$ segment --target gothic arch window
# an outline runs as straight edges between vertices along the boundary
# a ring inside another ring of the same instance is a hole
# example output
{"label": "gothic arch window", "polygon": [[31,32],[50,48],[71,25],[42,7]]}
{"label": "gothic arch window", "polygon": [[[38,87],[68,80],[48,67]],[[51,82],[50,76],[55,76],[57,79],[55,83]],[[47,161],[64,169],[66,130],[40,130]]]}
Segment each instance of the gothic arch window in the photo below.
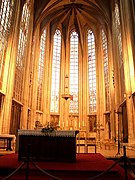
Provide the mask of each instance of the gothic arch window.
{"label": "gothic arch window", "polygon": [[3,76],[4,72],[5,56],[6,51],[8,43],[8,39],[11,27],[13,21],[11,20],[13,20],[12,16],[13,18],[14,4],[14,0],[3,0],[1,1],[0,14],[0,89],[2,86]]}
{"label": "gothic arch window", "polygon": [[122,99],[124,99],[125,88],[125,84],[124,71],[124,64],[123,59],[122,44],[122,40],[121,25],[120,18],[119,5],[117,0],[115,0],[114,15],[114,19],[116,34],[116,38],[118,45],[117,43],[118,47],[119,60],[119,64],[120,75],[121,87],[121,91]]}
{"label": "gothic arch window", "polygon": [[106,109],[104,110],[109,111],[110,109],[110,87],[109,74],[108,59],[108,51],[107,38],[105,33],[103,29],[102,30],[102,49],[103,57],[104,71],[104,75],[105,91],[105,100],[106,104],[105,102],[106,107],[105,105]]}
{"label": "gothic arch window", "polygon": [[53,51],[52,68],[52,77],[51,94],[51,107],[50,111],[56,113],[58,113],[59,109],[59,100],[60,96],[59,92],[60,86],[60,68],[61,52],[61,33],[59,29],[56,29],[54,36],[53,45]]}
{"label": "gothic arch window", "polygon": [[89,113],[94,112],[96,112],[96,61],[95,46],[95,37],[92,31],[90,30],[88,30],[88,91],[89,95],[88,93],[89,99]]}
{"label": "gothic arch window", "polygon": [[72,113],[78,113],[78,90],[79,92],[78,79],[79,72],[78,67],[78,33],[76,31],[72,31],[72,32],[70,36],[70,95],[74,96],[73,97],[73,99],[74,100],[70,101],[70,107],[69,112]]}
{"label": "gothic arch window", "polygon": [[15,75],[14,88],[13,97],[17,100],[21,102],[22,98],[23,87],[24,75],[24,68],[25,60],[26,50],[28,38],[28,34],[30,18],[30,8],[31,8],[29,0],[24,4],[23,8],[21,20],[20,25],[19,41],[18,44],[18,50],[16,64]]}
{"label": "gothic arch window", "polygon": [[36,109],[40,111],[43,109],[41,109],[42,107],[42,102],[43,86],[43,82],[44,68],[44,64],[45,52],[46,36],[46,29],[45,29],[42,34],[41,36],[40,43],[40,55],[39,59],[38,72],[38,80],[37,95],[37,100]]}

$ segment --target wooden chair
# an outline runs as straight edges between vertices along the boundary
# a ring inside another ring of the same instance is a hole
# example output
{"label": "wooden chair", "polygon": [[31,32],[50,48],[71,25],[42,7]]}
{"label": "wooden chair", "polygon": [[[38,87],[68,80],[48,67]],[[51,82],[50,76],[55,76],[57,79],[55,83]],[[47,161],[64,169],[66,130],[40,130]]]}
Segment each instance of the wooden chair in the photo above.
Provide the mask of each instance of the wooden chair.
{"label": "wooden chair", "polygon": [[96,152],[96,137],[88,137],[87,140],[86,144],[87,142],[87,147],[93,146],[95,150],[95,154]]}

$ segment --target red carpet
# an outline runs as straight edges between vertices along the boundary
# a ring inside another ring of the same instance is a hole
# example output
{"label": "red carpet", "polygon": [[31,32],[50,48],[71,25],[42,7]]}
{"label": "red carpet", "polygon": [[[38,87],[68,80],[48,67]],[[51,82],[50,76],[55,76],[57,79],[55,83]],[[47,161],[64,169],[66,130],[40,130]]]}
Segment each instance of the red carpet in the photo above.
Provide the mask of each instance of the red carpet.
{"label": "red carpet", "polygon": [[[85,180],[89,178],[97,175],[101,173],[106,170],[114,164],[114,161],[105,159],[102,155],[98,153],[96,154],[92,153],[86,154],[81,153],[76,155],[76,159],[77,159],[75,163],[52,162],[35,162],[38,166],[51,174],[60,178],[63,180],[77,180],[75,179],[81,180]],[[8,155],[0,156],[0,174],[1,180],[4,176],[5,177],[15,170],[22,162],[18,160],[18,154],[10,154]],[[117,165],[111,169],[108,174],[105,175],[97,179],[104,180],[124,180],[124,170],[118,165]],[[35,168],[31,162],[30,161],[29,168],[29,180],[40,180],[44,179],[49,180],[53,179],[44,174],[36,168]],[[8,179],[15,180],[25,180],[26,174],[26,165],[25,165],[15,174],[11,177]],[[132,180],[135,179],[130,176],[129,175],[128,180]]]}

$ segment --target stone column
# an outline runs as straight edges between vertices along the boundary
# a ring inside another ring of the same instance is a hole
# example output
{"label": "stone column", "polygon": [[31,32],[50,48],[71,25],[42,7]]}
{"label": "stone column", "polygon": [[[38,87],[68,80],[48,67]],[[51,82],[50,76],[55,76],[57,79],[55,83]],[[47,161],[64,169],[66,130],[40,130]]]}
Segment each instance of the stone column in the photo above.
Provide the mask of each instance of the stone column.
{"label": "stone column", "polygon": [[2,113],[2,115],[0,123],[0,133],[4,133],[8,134],[10,130],[10,126],[11,110],[12,103],[14,78],[15,66],[17,50],[18,38],[19,28],[20,7],[20,0],[16,1],[16,7],[14,10],[15,12],[14,17],[13,28],[11,28],[9,37],[8,42],[8,46],[6,52],[5,59],[5,63],[3,81],[2,90],[3,94],[5,94],[3,106]]}
{"label": "stone column", "polygon": [[31,59],[32,43],[33,27],[34,5],[34,4],[35,3],[31,2],[31,6],[30,13],[31,14],[30,19],[29,29],[27,42],[28,42],[26,47],[26,51],[25,62],[24,66],[25,68],[24,77],[24,81],[23,96],[22,100],[23,104],[22,112],[21,113],[21,117],[20,128],[22,129],[26,129],[30,127],[30,117],[28,117],[28,109],[32,108],[28,105],[30,105],[29,102],[30,99],[29,94],[31,90],[30,86],[31,86],[30,80],[31,76],[30,78],[32,72],[31,71],[31,67],[33,62],[31,61],[32,57]]}
{"label": "stone column", "polygon": [[134,66],[133,51],[132,36],[133,31],[132,28],[133,19],[131,18],[131,14],[132,10],[130,4],[130,2],[126,0],[120,0],[120,7],[122,27],[123,47],[123,57],[124,65],[125,83],[125,93],[127,109],[128,127],[128,142],[130,143],[134,143],[135,141],[135,125],[134,121],[135,117],[135,112],[133,106],[133,101],[132,94],[135,90],[135,71]]}

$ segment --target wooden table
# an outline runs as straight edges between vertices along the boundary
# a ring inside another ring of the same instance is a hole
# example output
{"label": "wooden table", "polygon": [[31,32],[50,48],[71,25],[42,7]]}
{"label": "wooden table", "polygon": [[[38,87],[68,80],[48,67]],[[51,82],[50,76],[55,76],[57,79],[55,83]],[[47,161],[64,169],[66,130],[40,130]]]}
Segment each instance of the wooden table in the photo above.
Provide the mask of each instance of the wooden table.
{"label": "wooden table", "polygon": [[[1,134],[0,137],[0,141],[4,141],[3,142],[2,144],[1,142],[2,146],[0,146],[0,149],[6,149],[8,151],[12,151],[12,149],[11,144],[14,139],[15,139],[15,135],[5,134]],[[5,143],[6,140],[6,145]]]}
{"label": "wooden table", "polygon": [[60,162],[75,162],[76,160],[76,136],[79,131],[57,131],[50,133],[42,133],[41,130],[18,130],[18,159],[21,160],[26,159],[29,152],[29,157],[33,160],[37,161],[41,161]]}

